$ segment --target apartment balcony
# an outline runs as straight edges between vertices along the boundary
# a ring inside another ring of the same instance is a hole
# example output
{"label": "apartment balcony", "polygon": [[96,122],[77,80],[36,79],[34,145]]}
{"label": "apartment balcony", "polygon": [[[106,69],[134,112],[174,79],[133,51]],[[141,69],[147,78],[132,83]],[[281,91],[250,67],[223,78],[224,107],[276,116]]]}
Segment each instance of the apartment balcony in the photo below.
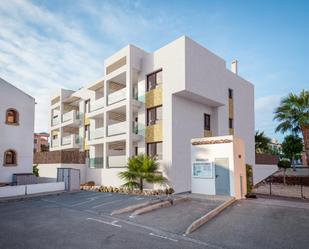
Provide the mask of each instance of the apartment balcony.
{"label": "apartment balcony", "polygon": [[121,168],[126,167],[127,163],[127,160],[126,155],[119,155],[117,156],[108,156],[108,167],[111,168]]}
{"label": "apartment balcony", "polygon": [[71,135],[63,136],[62,138],[61,145],[61,149],[68,149],[79,148],[80,146],[79,136],[75,134],[69,134]]}
{"label": "apartment balcony", "polygon": [[108,126],[108,136],[113,136],[122,134],[126,133],[126,128],[127,122],[125,121],[123,122],[122,122],[114,124]]}
{"label": "apartment balcony", "polygon": [[58,149],[59,147],[59,139],[58,138],[56,139],[52,139],[51,142],[51,149]]}
{"label": "apartment balcony", "polygon": [[89,158],[89,168],[97,169],[98,168],[103,168],[104,161],[103,159],[105,158],[101,157],[97,157],[93,158]]}
{"label": "apartment balcony", "polygon": [[58,117],[54,118],[53,118],[51,122],[51,126],[54,127],[52,126],[56,126],[60,124],[60,118]]}
{"label": "apartment balcony", "polygon": [[65,126],[69,126],[67,125],[74,126],[79,126],[80,122],[79,116],[79,112],[75,111],[77,110],[73,110],[63,114],[62,117],[62,125]]}
{"label": "apartment balcony", "polygon": [[104,103],[105,99],[103,96],[102,98],[100,98],[96,100],[92,103],[91,104],[90,108],[90,112],[92,112],[103,108],[104,107]]}
{"label": "apartment balcony", "polygon": [[89,145],[93,145],[102,143],[105,141],[101,140],[104,138],[104,131],[105,127],[100,127],[102,128],[98,128],[90,131],[90,138],[88,142]]}
{"label": "apartment balcony", "polygon": [[126,99],[126,88],[127,87],[123,88],[122,89],[109,94],[108,97],[108,105],[110,105],[121,101]]}

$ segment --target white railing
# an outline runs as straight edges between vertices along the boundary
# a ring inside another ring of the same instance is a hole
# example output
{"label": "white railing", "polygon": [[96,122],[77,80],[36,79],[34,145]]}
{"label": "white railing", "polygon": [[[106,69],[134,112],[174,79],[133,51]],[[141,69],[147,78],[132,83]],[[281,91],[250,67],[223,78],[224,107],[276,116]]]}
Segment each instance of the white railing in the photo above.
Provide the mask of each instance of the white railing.
{"label": "white railing", "polygon": [[76,111],[75,110],[71,110],[73,111],[70,111],[62,115],[62,122],[67,122],[65,121],[73,120],[75,115],[76,115]]}
{"label": "white railing", "polygon": [[71,137],[75,135],[68,135],[63,137],[62,138],[62,145],[67,145],[71,144],[73,140],[72,141],[73,138]]}
{"label": "white railing", "polygon": [[58,147],[59,145],[59,139],[58,138],[56,139],[52,139],[52,147]]}
{"label": "white railing", "polygon": [[126,121],[122,122],[111,125],[108,126],[108,136],[110,136],[126,133]]}
{"label": "white railing", "polygon": [[104,107],[104,97],[100,98],[96,100],[92,103],[91,102],[90,108],[90,112],[92,112],[96,110],[98,110]]}
{"label": "white railing", "polygon": [[125,167],[127,163],[127,159],[125,155],[120,155],[118,156],[108,156],[108,167]]}
{"label": "white railing", "polygon": [[102,138],[104,137],[104,127],[100,127],[102,128],[93,129],[95,130],[90,130],[90,140],[92,140]]}
{"label": "white railing", "polygon": [[112,93],[108,95],[108,103],[109,105],[120,101],[125,99],[126,97],[126,88],[127,87],[123,88],[122,89]]}
{"label": "white railing", "polygon": [[60,120],[58,116],[57,118],[53,118],[52,121],[52,126],[58,125],[60,122]]}

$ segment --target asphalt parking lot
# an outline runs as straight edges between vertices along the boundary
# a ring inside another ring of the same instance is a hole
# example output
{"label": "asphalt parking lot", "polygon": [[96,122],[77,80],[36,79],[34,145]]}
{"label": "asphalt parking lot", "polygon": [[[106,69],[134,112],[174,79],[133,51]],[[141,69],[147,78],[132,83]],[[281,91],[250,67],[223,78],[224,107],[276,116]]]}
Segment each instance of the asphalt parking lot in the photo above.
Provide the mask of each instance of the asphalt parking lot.
{"label": "asphalt parking lot", "polygon": [[[196,206],[183,203],[134,218],[121,216],[113,217],[109,215],[114,210],[149,200],[152,197],[114,194],[82,191],[78,193],[39,197],[18,201],[13,201],[0,203],[0,249],[46,249],[63,248],[67,249],[126,248],[241,248],[308,248],[309,242],[309,202],[298,202],[260,199],[239,201],[225,210],[219,215],[195,232],[188,236],[182,236],[182,230],[192,218],[205,210],[206,206],[201,202]],[[188,217],[189,209],[194,209]]]}

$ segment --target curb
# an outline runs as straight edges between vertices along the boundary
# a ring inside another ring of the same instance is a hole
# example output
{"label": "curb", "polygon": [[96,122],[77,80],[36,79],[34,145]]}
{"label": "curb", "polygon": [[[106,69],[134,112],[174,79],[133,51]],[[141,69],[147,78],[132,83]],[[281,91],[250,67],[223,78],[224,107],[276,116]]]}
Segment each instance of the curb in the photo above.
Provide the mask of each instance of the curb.
{"label": "curb", "polygon": [[159,200],[154,200],[133,205],[120,209],[116,210],[111,213],[111,216],[125,213],[137,211],[135,210],[142,208],[155,204],[162,202],[162,200],[158,199]]}
{"label": "curb", "polygon": [[182,198],[170,199],[151,205],[147,206],[146,207],[135,210],[132,214],[132,216],[139,215],[153,211],[154,211],[161,208],[168,207],[187,201],[191,200],[191,198],[187,197],[180,197]]}
{"label": "curb", "polygon": [[171,202],[172,201],[166,200],[168,201],[164,201],[148,206],[147,206],[143,208],[138,209],[132,213],[133,217],[135,215],[139,215],[153,211],[164,207],[168,207],[172,205]]}
{"label": "curb", "polygon": [[187,235],[193,232],[206,223],[217,215],[232,204],[236,201],[236,198],[234,197],[229,200],[223,203],[208,213],[196,220],[186,229],[185,234]]}

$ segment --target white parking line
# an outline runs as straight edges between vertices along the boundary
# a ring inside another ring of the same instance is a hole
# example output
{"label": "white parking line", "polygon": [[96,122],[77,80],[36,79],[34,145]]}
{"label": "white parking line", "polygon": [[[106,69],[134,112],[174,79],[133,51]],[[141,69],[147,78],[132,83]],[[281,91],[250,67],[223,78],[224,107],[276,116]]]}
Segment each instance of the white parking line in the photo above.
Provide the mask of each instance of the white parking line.
{"label": "white parking line", "polygon": [[87,203],[98,199],[101,198],[103,198],[108,197],[113,195],[111,194],[107,194],[109,195],[101,196],[92,197],[85,201],[73,204],[73,205],[70,206],[73,207]]}
{"label": "white parking line", "polygon": [[118,202],[123,201],[123,199],[119,200],[118,200],[107,202],[102,203],[98,205],[92,207],[93,209],[99,207],[110,204]]}
{"label": "white parking line", "polygon": [[165,236],[155,234],[151,233],[148,234],[155,237],[157,237],[168,240],[175,242],[178,242],[178,240],[171,238],[169,238]]}
{"label": "white parking line", "polygon": [[115,220],[111,222],[109,222],[97,219],[91,218],[87,218],[87,220],[95,221],[98,222],[109,225],[114,226],[119,228],[123,227],[121,225],[117,224],[115,224],[119,221]]}

